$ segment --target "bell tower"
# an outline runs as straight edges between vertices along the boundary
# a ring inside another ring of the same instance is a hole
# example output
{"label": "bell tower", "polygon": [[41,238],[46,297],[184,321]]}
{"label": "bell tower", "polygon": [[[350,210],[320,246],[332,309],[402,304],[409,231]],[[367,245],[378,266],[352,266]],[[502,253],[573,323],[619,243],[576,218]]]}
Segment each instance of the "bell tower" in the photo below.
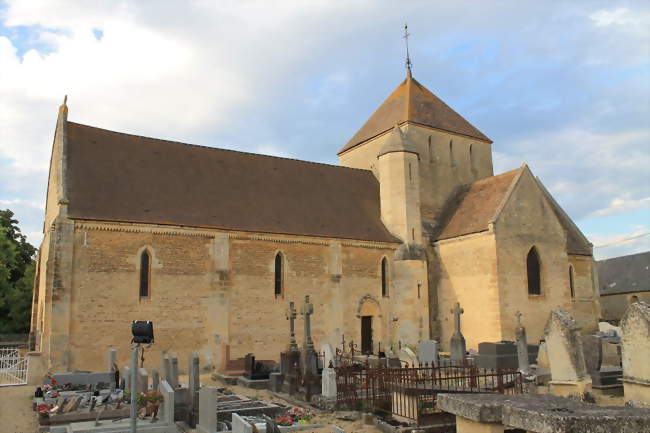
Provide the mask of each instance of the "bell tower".
{"label": "bell tower", "polygon": [[[370,117],[362,127],[338,153],[340,164],[344,166],[372,170],[380,182],[382,218],[390,231],[406,243],[423,244],[423,237],[434,236],[440,222],[442,212],[447,201],[458,188],[493,175],[491,148],[491,140],[416,80],[408,67],[405,79]],[[406,200],[401,206],[396,203],[400,200]],[[408,215],[397,219],[397,214]],[[418,219],[414,215],[416,211],[420,214]]]}

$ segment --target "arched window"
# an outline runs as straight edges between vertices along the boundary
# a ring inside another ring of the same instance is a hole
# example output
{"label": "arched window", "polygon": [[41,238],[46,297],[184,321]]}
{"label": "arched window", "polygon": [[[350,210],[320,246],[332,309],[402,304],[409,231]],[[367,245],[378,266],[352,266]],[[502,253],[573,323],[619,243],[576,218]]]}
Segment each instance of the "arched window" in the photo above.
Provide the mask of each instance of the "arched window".
{"label": "arched window", "polygon": [[527,258],[527,271],[528,293],[531,295],[541,295],[541,284],[540,265],[540,261],[539,256],[535,247],[532,247],[529,252]]}
{"label": "arched window", "polygon": [[277,253],[275,257],[275,268],[274,289],[274,293],[276,297],[282,296],[283,292],[283,258],[281,253]]}
{"label": "arched window", "polygon": [[140,278],[139,297],[150,297],[150,268],[151,258],[149,253],[146,249],[141,253],[140,262]]}
{"label": "arched window", "polygon": [[382,296],[386,298],[389,294],[388,287],[388,268],[387,259],[384,257],[381,262],[381,282]]}
{"label": "arched window", "polygon": [[571,298],[575,298],[575,294],[574,277],[574,271],[573,266],[569,266],[569,278],[570,290]]}

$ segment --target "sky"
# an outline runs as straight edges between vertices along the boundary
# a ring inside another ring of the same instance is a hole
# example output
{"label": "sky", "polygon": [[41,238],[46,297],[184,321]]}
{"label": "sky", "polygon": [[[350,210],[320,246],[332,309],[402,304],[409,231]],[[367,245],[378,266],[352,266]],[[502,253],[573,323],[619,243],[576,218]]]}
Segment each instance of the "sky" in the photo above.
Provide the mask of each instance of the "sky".
{"label": "sky", "polygon": [[413,76],[493,140],[495,175],[527,163],[594,245],[595,258],[600,259],[650,250],[650,1],[407,1],[396,3],[392,1],[151,1],[0,1],[0,207],[13,210],[23,232],[35,246],[41,243],[48,167],[58,106],[68,94],[69,120],[112,130],[202,145],[336,164],[336,153],[405,77],[403,25],[408,22]]}

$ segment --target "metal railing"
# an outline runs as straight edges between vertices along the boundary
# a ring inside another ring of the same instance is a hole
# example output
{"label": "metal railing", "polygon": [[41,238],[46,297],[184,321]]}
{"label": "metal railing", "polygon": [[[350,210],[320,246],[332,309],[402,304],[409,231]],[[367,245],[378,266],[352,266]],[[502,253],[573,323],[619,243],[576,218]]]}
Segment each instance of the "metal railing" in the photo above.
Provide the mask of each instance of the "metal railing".
{"label": "metal railing", "polygon": [[520,372],[511,370],[495,370],[481,369],[471,366],[425,366],[409,368],[364,368],[357,365],[345,365],[336,369],[337,377],[337,405],[358,410],[367,409],[413,420],[420,424],[438,412],[435,405],[437,393],[491,393],[512,394],[523,393],[523,378]]}
{"label": "metal railing", "polygon": [[0,351],[0,386],[19,385],[23,385],[27,383],[28,362],[28,358],[20,355],[19,350],[14,348],[2,348]]}

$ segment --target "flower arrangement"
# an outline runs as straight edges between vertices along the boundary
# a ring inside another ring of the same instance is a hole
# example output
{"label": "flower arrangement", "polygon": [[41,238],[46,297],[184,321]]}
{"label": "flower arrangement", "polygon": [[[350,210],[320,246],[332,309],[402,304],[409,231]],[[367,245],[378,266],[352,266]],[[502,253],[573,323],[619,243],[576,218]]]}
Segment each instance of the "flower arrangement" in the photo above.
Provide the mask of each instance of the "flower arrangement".
{"label": "flower arrangement", "polygon": [[53,405],[51,404],[42,403],[37,405],[37,412],[38,412],[40,416],[47,418],[49,417],[50,410],[52,409]]}
{"label": "flower arrangement", "polygon": [[276,418],[276,424],[283,426],[290,426],[296,424],[309,424],[313,418],[313,414],[307,409],[302,408],[298,407],[293,407],[285,412],[284,414]]}

